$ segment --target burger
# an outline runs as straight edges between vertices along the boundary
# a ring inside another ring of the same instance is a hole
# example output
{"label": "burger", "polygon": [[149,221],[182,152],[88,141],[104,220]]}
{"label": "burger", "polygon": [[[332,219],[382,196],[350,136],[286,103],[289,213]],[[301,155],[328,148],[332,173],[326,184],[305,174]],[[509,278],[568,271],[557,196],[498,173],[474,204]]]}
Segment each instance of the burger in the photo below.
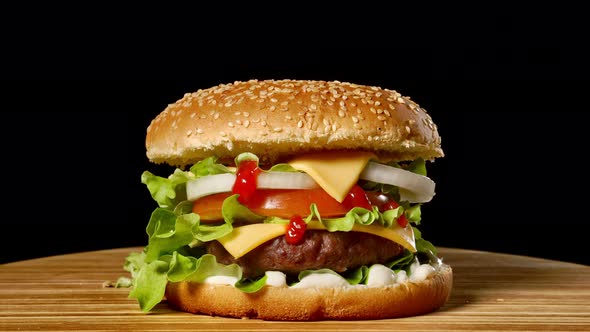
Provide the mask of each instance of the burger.
{"label": "burger", "polygon": [[142,311],[149,311],[165,299],[170,306],[178,310],[208,315],[269,320],[378,319],[418,315],[434,311],[445,304],[452,289],[452,270],[437,254],[437,250],[418,230],[422,217],[420,207],[434,197],[435,184],[426,174],[426,163],[444,155],[437,127],[425,110],[408,98],[393,90],[336,81],[268,80],[252,80],[221,85],[186,94],[159,114],[148,127],[146,140],[147,156],[153,163],[170,165],[175,170],[167,178],[145,171],[140,178],[157,204],[146,227],[149,242],[142,252],[130,253],[124,266],[131,274],[130,298],[136,298]]}

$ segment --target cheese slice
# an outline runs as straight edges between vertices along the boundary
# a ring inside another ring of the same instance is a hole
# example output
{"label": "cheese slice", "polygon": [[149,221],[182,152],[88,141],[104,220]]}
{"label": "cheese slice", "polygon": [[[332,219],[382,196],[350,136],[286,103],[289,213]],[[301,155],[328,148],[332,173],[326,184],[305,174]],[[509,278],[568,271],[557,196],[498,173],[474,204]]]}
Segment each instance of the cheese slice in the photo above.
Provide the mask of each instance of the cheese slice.
{"label": "cheese slice", "polygon": [[[217,240],[224,246],[224,247],[234,258],[238,259],[262,244],[286,233],[286,224],[254,224],[237,227],[229,234]],[[388,239],[401,245],[412,252],[416,252],[415,240],[412,227],[403,228],[396,224],[389,228],[385,228],[379,225],[366,225],[368,226],[354,224],[352,231],[367,233],[382,237]],[[307,227],[308,230],[325,230],[325,228],[318,220],[312,220]]]}
{"label": "cheese slice", "polygon": [[375,158],[375,154],[368,152],[352,152],[325,152],[305,155],[294,159],[287,163],[294,168],[304,172],[311,176],[328,194],[341,204],[353,186],[358,182],[359,176],[364,169],[371,158]]}

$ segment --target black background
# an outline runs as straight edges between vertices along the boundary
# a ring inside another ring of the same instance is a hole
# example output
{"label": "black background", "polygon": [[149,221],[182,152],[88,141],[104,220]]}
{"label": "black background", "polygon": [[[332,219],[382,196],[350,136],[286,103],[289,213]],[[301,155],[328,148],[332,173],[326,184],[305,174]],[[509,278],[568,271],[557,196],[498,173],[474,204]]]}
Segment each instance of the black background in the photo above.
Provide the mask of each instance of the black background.
{"label": "black background", "polygon": [[[439,246],[503,252],[590,264],[586,243],[588,184],[587,153],[589,75],[586,58],[570,35],[550,29],[527,28],[497,36],[484,29],[458,41],[445,38],[454,33],[438,35],[435,43],[421,39],[410,40],[381,31],[375,40],[342,44],[343,38],[330,42],[330,30],[320,37],[306,37],[302,30],[299,42],[286,45],[247,43],[249,47],[242,47],[246,39],[217,39],[216,47],[196,45],[195,50],[169,45],[163,55],[150,53],[150,48],[125,47],[125,42],[110,48],[87,44],[78,45],[77,52],[44,52],[42,57],[24,53],[14,54],[5,62],[2,94],[3,198],[0,263],[79,251],[146,245],[145,226],[155,205],[139,178],[144,169],[165,176],[173,169],[166,166],[150,164],[145,155],[145,131],[152,118],[185,93],[236,80],[282,78],[348,81],[398,90],[423,106],[437,123],[446,156],[427,166],[430,176],[437,184],[437,196],[423,207],[423,236]],[[369,47],[378,40],[378,47]]]}

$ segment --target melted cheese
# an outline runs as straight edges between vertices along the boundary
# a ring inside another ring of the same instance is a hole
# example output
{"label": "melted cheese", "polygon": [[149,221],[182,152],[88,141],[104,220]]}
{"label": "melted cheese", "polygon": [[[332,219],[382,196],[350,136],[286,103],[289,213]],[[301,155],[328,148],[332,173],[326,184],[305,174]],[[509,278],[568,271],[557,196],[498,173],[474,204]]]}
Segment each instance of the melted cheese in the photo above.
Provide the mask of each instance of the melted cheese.
{"label": "melted cheese", "polygon": [[[237,259],[241,257],[262,244],[277,237],[285,234],[286,228],[286,224],[252,224],[235,228],[231,233],[218,240],[233,257]],[[412,227],[403,228],[396,224],[390,228],[385,228],[379,225],[370,225],[366,226],[354,224],[352,231],[368,233],[388,239],[401,245],[412,252],[416,252],[414,235]],[[317,220],[312,220],[308,225],[307,229],[318,230],[325,230],[324,226]]]}
{"label": "melted cheese", "polygon": [[369,160],[376,156],[369,152],[349,152],[328,152],[312,154],[308,154],[294,159],[289,162],[292,167],[308,174],[332,197],[341,203],[354,185],[358,182],[359,176],[366,166]]}

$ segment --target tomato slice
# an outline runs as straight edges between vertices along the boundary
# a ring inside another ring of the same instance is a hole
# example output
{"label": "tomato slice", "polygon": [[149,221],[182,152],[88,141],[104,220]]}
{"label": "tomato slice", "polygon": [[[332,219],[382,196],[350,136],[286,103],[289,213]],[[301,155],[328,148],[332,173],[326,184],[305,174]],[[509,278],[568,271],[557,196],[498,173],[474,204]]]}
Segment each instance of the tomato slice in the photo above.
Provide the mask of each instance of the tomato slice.
{"label": "tomato slice", "polygon": [[[321,216],[326,217],[335,217],[342,216],[348,212],[348,209],[329,195],[321,188],[306,190],[258,189],[245,205],[257,214],[267,216],[275,216],[287,219],[291,218],[295,214],[306,216],[310,214],[310,204],[315,203]],[[222,219],[221,208],[224,199],[232,195],[232,193],[221,193],[204,197],[195,201],[193,207],[193,212],[199,214],[202,221],[213,221]]]}

